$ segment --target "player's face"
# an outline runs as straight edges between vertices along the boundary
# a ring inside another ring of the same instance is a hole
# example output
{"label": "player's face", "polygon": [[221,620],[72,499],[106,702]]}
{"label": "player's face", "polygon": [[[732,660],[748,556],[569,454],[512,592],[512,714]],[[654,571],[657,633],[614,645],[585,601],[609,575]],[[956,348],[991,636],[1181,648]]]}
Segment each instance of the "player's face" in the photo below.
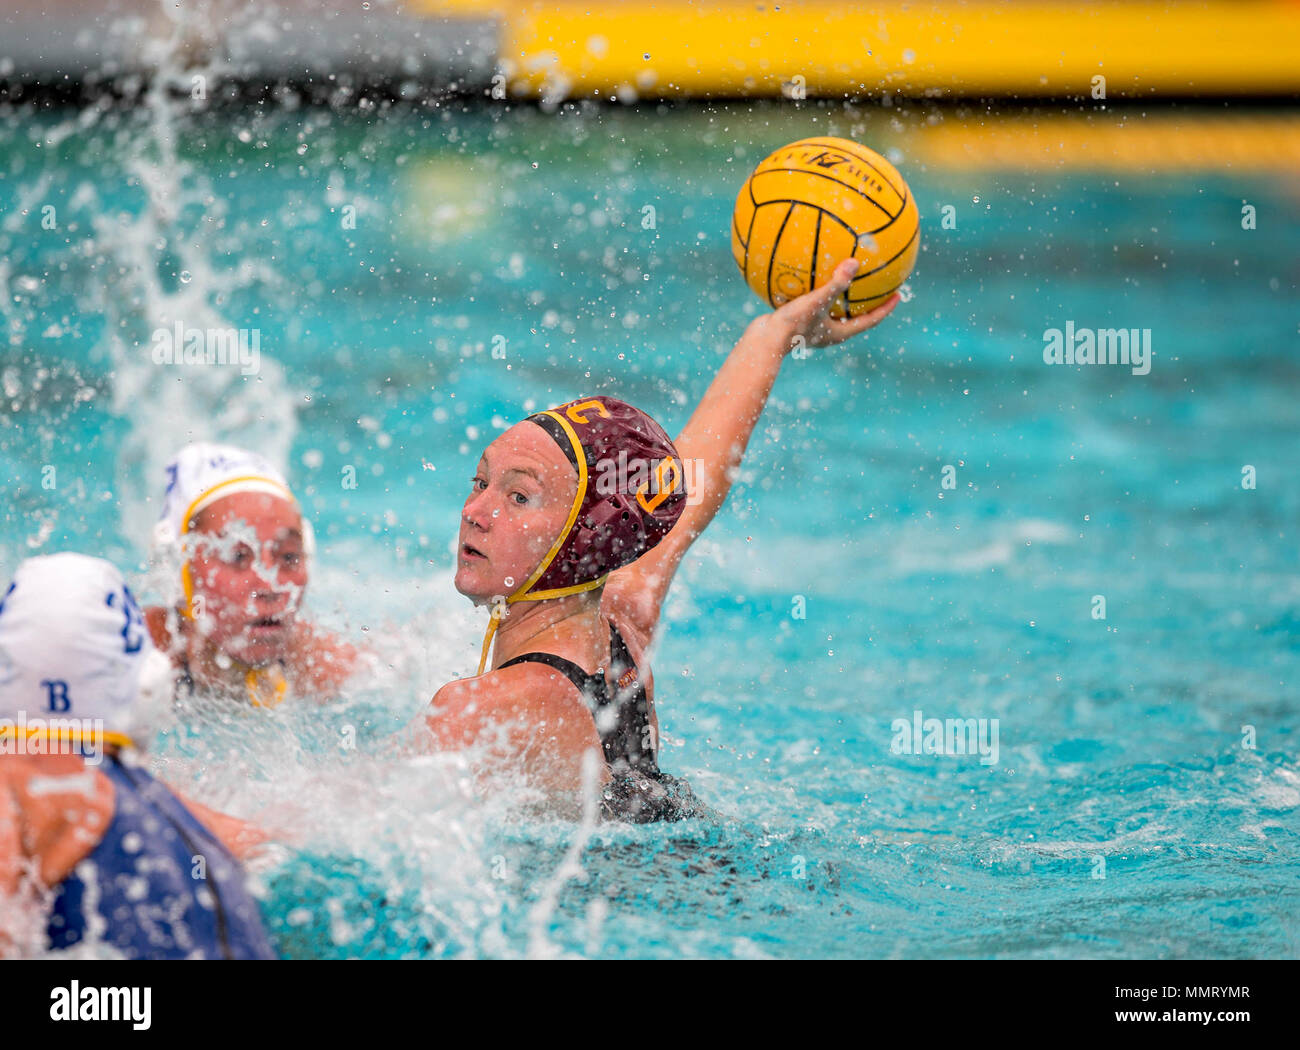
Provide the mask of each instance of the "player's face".
{"label": "player's face", "polygon": [[195,550],[190,562],[195,620],[202,634],[217,647],[240,662],[255,666],[285,658],[301,598],[308,581],[301,514],[290,502],[271,495],[238,492],[218,500],[199,514],[190,532],[195,536]]}
{"label": "player's face", "polygon": [[577,473],[552,438],[536,424],[524,421],[504,432],[484,452],[473,477],[471,490],[462,510],[457,551],[456,588],[478,604],[489,602],[494,596],[508,596],[524,584],[541,562],[566,523],[577,489]]}

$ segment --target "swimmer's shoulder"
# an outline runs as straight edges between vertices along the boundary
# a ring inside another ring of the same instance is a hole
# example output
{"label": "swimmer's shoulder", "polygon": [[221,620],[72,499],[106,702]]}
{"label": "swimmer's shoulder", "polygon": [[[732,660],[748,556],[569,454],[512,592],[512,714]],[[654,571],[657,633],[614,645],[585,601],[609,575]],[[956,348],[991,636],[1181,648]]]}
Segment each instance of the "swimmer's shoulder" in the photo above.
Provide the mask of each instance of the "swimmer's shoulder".
{"label": "swimmer's shoulder", "polygon": [[474,768],[493,783],[497,774],[507,774],[507,784],[522,776],[531,789],[542,792],[547,810],[576,816],[582,810],[576,794],[583,783],[584,756],[589,752],[599,757],[600,742],[594,721],[573,684],[563,674],[545,665],[525,663],[448,683],[435,696],[426,722],[439,748],[449,750],[475,749]]}
{"label": "swimmer's shoulder", "polygon": [[[13,755],[0,758],[0,840],[16,838],[18,854],[38,861],[40,880],[47,888],[60,884],[97,845],[112,821],[116,799],[114,784],[103,772],[73,755],[25,756]],[[0,845],[0,853],[7,853],[11,841]]]}
{"label": "swimmer's shoulder", "polygon": [[491,670],[481,675],[452,681],[440,688],[434,697],[431,706],[437,714],[473,713],[498,720],[511,714],[531,715],[540,703],[551,706],[558,700],[569,698],[574,692],[571,682],[563,673],[547,665],[533,662],[524,662],[507,667]]}
{"label": "swimmer's shoulder", "polygon": [[470,744],[488,728],[512,724],[534,728],[543,727],[547,732],[581,736],[583,743],[595,732],[590,714],[572,682],[559,670],[541,663],[525,662],[508,667],[496,669],[479,676],[452,681],[438,690],[431,703],[429,723],[445,746]]}

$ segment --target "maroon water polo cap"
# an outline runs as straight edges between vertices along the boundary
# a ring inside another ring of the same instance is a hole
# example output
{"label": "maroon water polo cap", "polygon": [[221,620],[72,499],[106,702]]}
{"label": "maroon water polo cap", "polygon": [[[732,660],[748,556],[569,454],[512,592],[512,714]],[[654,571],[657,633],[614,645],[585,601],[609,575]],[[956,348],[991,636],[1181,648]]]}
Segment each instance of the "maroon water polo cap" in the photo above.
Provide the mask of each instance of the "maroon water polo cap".
{"label": "maroon water polo cap", "polygon": [[667,433],[647,414],[617,398],[590,395],[526,417],[553,437],[578,474],[577,492],[566,525],[535,572],[508,600],[544,600],[597,586],[607,574],[634,561],[662,541],[683,514],[687,497],[682,460]]}

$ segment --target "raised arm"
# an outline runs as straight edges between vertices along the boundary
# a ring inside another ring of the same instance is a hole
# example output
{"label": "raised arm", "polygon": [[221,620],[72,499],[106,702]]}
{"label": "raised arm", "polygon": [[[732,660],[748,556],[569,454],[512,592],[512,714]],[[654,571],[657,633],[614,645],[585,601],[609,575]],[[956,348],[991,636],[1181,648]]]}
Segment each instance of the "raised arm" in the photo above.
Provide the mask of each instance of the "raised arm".
{"label": "raised arm", "polygon": [[668,537],[644,557],[611,575],[605,589],[605,603],[648,642],[657,624],[663,602],[682,557],[723,506],[739,468],[752,433],[763,410],[786,355],[799,345],[814,347],[836,344],[875,326],[897,306],[897,294],[872,311],[849,320],[830,317],[831,306],[848,288],[860,264],[852,258],[841,263],[829,283],[751,321],[675,442],[683,461],[693,461],[694,470],[686,473],[692,484],[691,501]]}
{"label": "raised arm", "polygon": [[311,693],[318,702],[325,703],[337,698],[350,676],[364,667],[366,652],[335,634],[300,619],[295,625],[290,651],[289,664],[295,681]]}

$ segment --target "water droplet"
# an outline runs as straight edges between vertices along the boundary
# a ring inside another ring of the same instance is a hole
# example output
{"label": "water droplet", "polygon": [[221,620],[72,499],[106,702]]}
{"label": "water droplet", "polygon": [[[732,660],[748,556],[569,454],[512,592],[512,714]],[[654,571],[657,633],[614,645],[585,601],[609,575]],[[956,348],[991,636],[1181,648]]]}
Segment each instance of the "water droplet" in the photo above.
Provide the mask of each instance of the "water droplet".
{"label": "water droplet", "polygon": [[977,194],[972,197],[972,202],[977,204],[980,202],[980,198]]}
{"label": "water droplet", "polygon": [[182,284],[189,284],[192,280],[192,274],[187,270],[180,272],[179,278]]}
{"label": "water droplet", "polygon": [[492,515],[493,519],[494,518],[498,517],[500,513],[500,509],[498,508],[493,510]]}
{"label": "water droplet", "polygon": [[507,576],[504,581],[505,585],[512,587],[515,583],[515,579],[511,576]]}

